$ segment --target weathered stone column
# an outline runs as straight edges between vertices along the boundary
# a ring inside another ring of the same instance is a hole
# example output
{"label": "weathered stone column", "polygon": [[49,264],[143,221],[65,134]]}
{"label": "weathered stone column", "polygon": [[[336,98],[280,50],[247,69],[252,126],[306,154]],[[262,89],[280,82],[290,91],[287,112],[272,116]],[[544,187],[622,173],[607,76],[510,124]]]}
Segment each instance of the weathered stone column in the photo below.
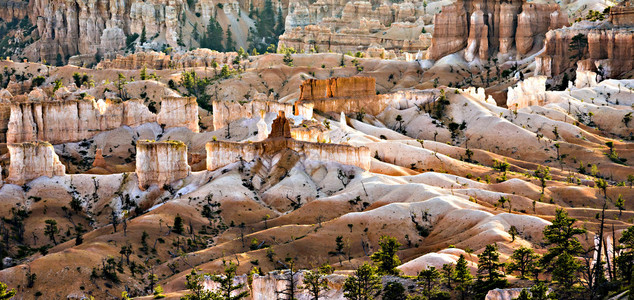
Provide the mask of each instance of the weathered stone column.
{"label": "weathered stone column", "polygon": [[165,185],[186,177],[190,174],[191,169],[187,162],[187,146],[183,143],[179,141],[166,141],[162,142],[146,141],[138,141],[136,148],[136,173],[138,177],[139,187],[143,190],[152,185],[157,185],[161,188]]}
{"label": "weathered stone column", "polygon": [[21,185],[29,181],[42,176],[52,177],[65,175],[65,167],[60,161],[51,144],[47,142],[24,142],[26,143],[9,144],[8,147],[10,155],[10,159],[9,176],[6,180],[10,183]]}

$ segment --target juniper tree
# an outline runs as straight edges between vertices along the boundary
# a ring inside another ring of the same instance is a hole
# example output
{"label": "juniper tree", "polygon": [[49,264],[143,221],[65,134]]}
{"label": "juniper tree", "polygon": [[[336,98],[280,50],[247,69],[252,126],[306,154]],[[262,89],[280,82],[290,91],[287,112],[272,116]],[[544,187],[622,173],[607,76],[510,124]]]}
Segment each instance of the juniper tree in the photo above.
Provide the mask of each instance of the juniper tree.
{"label": "juniper tree", "polygon": [[57,241],[56,240],[55,235],[59,233],[59,230],[57,226],[57,222],[56,221],[51,219],[47,219],[46,221],[45,219],[45,227],[44,231],[45,235],[49,237],[49,239],[55,244],[53,245],[57,245]]}

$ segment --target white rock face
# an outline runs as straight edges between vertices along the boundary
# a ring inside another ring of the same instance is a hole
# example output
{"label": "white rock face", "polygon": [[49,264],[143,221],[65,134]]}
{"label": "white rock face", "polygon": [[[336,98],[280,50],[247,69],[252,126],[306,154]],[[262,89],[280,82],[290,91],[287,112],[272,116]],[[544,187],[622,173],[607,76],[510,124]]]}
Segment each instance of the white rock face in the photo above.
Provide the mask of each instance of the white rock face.
{"label": "white rock face", "polygon": [[516,109],[536,105],[543,105],[546,98],[546,76],[536,76],[527,78],[523,81],[517,83],[516,87],[511,87],[508,89],[507,100],[507,107],[510,109]]}
{"label": "white rock face", "polygon": [[26,142],[28,143],[10,144],[7,145],[10,153],[10,161],[9,176],[6,181],[14,184],[21,185],[33,179],[43,176],[51,177],[56,176],[63,176],[65,173],[65,167],[60,161],[51,144],[43,142]]}
{"label": "white rock face", "polygon": [[57,144],[87,139],[101,132],[115,129],[124,126],[135,127],[146,123],[157,122],[164,124],[166,128],[179,127],[186,127],[194,132],[198,132],[198,117],[197,106],[195,98],[170,97],[163,99],[159,113],[154,114],[138,99],[121,102],[114,100],[100,100],[88,99],[84,100],[16,102],[11,104],[11,112],[8,125],[7,138],[7,143],[16,143],[39,140]]}
{"label": "white rock face", "polygon": [[187,162],[187,146],[181,142],[172,141],[162,142],[141,141],[137,143],[136,154],[136,172],[138,179],[139,187],[143,190],[152,185],[156,185],[162,188],[165,185],[186,177],[190,174],[191,169]]}
{"label": "white rock face", "polygon": [[312,119],[313,113],[313,103],[303,103],[291,104],[258,100],[254,100],[243,104],[238,102],[218,101],[213,101],[213,120],[214,130],[217,130],[226,126],[232,122],[244,118],[253,118],[259,115],[263,111],[266,113],[277,113],[280,111],[284,111],[285,115],[291,116],[295,114],[301,116],[305,119]]}
{"label": "white rock face", "polygon": [[163,99],[161,103],[161,109],[157,116],[157,121],[160,125],[165,124],[165,127],[185,127],[189,129],[193,132],[199,132],[198,117],[198,105],[195,97],[169,97]]}
{"label": "white rock face", "polygon": [[593,87],[597,86],[597,75],[595,72],[589,71],[585,71],[577,70],[576,73],[575,87],[579,89],[582,88],[589,87]]}

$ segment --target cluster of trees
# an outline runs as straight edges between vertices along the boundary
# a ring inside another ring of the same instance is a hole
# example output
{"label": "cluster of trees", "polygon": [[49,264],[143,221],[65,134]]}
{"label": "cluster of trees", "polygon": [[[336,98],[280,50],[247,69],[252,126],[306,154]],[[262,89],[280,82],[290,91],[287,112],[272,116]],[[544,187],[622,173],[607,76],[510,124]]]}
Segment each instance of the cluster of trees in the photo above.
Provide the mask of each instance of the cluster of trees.
{"label": "cluster of trees", "polygon": [[275,52],[275,45],[277,45],[279,36],[284,33],[284,20],[281,3],[278,5],[278,9],[276,13],[271,0],[265,0],[264,5],[261,11],[252,7],[249,15],[256,21],[256,27],[250,29],[248,39],[249,45],[249,52],[256,53]]}
{"label": "cluster of trees", "polygon": [[[542,255],[535,253],[533,249],[526,247],[517,248],[506,262],[501,262],[497,244],[490,244],[477,256],[478,264],[476,275],[471,274],[469,263],[465,255],[461,255],[456,264],[446,264],[440,269],[429,267],[423,270],[413,279],[418,283],[416,288],[405,288],[402,283],[400,272],[397,267],[401,263],[396,253],[402,245],[393,237],[383,236],[379,242],[380,249],[370,256],[372,263],[365,263],[358,267],[353,274],[346,279],[343,288],[344,296],[349,300],[391,299],[419,300],[424,299],[483,299],[490,289],[509,287],[505,276],[512,274],[523,280],[533,280],[533,286],[523,290],[517,299],[523,300],[536,299],[601,299],[629,289],[631,294],[634,287],[634,226],[625,230],[618,242],[614,241],[613,249],[608,250],[600,243],[585,250],[576,236],[586,233],[586,229],[574,227],[576,219],[570,217],[564,209],[558,209],[552,224],[544,228],[544,244],[549,249]],[[284,267],[291,268],[281,274],[286,275],[287,287],[277,294],[285,299],[294,299],[300,291],[307,291],[313,299],[320,299],[329,288],[326,276],[334,271],[328,264],[304,273],[304,279],[300,285],[292,259],[287,259]],[[243,285],[232,284],[236,266],[230,263],[222,276],[211,276],[212,280],[219,282],[222,288],[213,292],[199,290],[196,282],[202,276],[193,271],[187,279],[187,286],[193,291],[187,300],[208,299],[242,299],[242,296],[213,298],[200,295],[215,295],[243,289]],[[246,298],[247,292],[240,293]]]}

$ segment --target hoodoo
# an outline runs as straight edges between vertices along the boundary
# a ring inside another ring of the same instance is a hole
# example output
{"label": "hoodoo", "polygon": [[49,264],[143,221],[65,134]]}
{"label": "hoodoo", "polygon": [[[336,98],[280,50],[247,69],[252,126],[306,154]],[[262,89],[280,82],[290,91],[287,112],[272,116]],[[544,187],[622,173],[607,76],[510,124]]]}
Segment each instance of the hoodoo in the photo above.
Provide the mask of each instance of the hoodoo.
{"label": "hoodoo", "polygon": [[10,164],[8,182],[13,184],[22,185],[29,181],[42,176],[52,177],[65,175],[65,167],[60,161],[51,144],[47,142],[24,142],[26,143],[8,144],[10,156]]}
{"label": "hoodoo", "polygon": [[190,174],[191,169],[187,161],[187,147],[184,143],[177,141],[166,141],[162,142],[146,141],[141,141],[137,143],[136,166],[136,173],[138,177],[139,188],[144,190],[152,185],[156,185],[161,188],[164,186],[186,177]]}
{"label": "hoodoo", "polygon": [[207,170],[213,171],[235,162],[240,161],[251,161],[259,157],[268,156],[272,156],[285,149],[289,149],[298,153],[302,159],[309,160],[315,160],[332,161],[344,164],[356,166],[365,170],[369,170],[370,166],[370,150],[366,147],[356,147],[348,145],[304,142],[296,140],[291,137],[291,133],[290,124],[283,111],[280,111],[278,116],[274,121],[272,125],[272,131],[266,140],[260,142],[248,143],[242,143],[219,141],[214,141],[208,142],[206,146],[207,154]]}

